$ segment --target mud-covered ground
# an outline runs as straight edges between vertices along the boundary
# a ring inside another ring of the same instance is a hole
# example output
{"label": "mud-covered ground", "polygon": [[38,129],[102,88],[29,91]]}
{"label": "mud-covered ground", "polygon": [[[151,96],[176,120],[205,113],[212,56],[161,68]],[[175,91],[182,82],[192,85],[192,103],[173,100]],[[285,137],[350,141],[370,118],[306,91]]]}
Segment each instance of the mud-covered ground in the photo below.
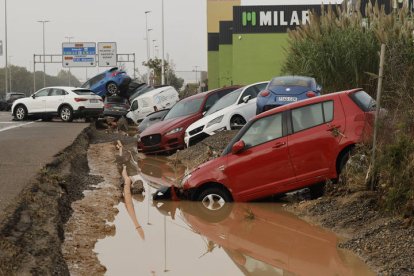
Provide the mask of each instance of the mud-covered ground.
{"label": "mud-covered ground", "polygon": [[[331,230],[345,238],[340,247],[351,250],[363,259],[373,270],[382,275],[414,275],[414,263],[413,259],[414,249],[414,224],[412,219],[405,219],[401,216],[388,216],[381,211],[378,205],[378,195],[374,192],[363,192],[349,193],[339,186],[330,185],[325,196],[316,200],[303,201],[304,196],[300,193],[288,198],[290,204],[286,204],[286,209],[311,223],[319,225]],[[170,157],[172,163],[179,161],[189,168],[193,168],[201,163],[218,156],[237,132],[226,131],[207,138],[203,142],[182,151]]]}
{"label": "mud-covered ground", "polygon": [[90,143],[99,143],[119,140],[130,143],[136,139],[117,132],[101,130],[98,131],[93,127],[87,129],[77,138],[73,144],[57,156],[55,160],[45,167],[32,182],[28,184],[13,204],[7,207],[4,213],[0,218],[0,275],[49,275],[53,274],[62,275],[69,275],[69,270],[62,253],[61,247],[65,235],[64,230],[65,224],[71,216],[73,211],[70,205],[75,201],[82,199],[84,191],[96,189],[96,185],[104,180],[101,176],[90,175],[87,156],[88,147]]}

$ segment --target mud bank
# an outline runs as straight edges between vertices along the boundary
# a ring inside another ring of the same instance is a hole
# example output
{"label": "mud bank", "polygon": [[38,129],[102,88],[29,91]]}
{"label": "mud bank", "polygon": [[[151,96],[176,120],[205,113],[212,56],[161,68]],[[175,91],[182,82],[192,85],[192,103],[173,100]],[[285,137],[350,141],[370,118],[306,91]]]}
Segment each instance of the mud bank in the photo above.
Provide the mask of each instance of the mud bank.
{"label": "mud bank", "polygon": [[61,252],[61,246],[64,236],[63,226],[71,214],[70,203],[82,197],[82,191],[88,186],[98,182],[98,178],[89,176],[86,155],[91,129],[87,129],[78,136],[73,144],[56,157],[54,161],[48,165],[38,174],[37,179],[28,185],[17,198],[15,203],[7,207],[0,221],[0,275],[19,275],[24,274],[47,275],[54,274],[69,275],[68,269]]}

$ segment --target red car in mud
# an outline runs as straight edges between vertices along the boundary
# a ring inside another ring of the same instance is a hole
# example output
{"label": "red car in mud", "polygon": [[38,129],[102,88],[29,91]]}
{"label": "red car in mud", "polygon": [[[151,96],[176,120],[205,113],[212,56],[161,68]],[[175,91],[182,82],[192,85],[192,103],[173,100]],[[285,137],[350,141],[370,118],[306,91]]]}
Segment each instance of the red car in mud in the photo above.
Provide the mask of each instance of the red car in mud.
{"label": "red car in mud", "polygon": [[184,136],[186,128],[193,123],[203,117],[203,114],[221,98],[231,92],[241,87],[239,86],[232,86],[200,93],[184,99],[176,103],[165,116],[162,121],[155,124],[149,127],[142,132],[138,140],[138,152],[156,154],[154,153],[172,152],[185,147]]}
{"label": "red car in mud", "polygon": [[225,202],[233,201],[248,201],[309,187],[318,193],[323,191],[321,183],[329,179],[336,179],[347,160],[349,153],[354,146],[371,133],[374,116],[375,102],[368,94],[360,89],[356,89],[326,95],[290,104],[273,109],[258,115],[247,124],[230,143],[220,157],[201,165],[185,177],[182,182],[182,189],[191,199],[201,201],[209,210],[221,209]]}

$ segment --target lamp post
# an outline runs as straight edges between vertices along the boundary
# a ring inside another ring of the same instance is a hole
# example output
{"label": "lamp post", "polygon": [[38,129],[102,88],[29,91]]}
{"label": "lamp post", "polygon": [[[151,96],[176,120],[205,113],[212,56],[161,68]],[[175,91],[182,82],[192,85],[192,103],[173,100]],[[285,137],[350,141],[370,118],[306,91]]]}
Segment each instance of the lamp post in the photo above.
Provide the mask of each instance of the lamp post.
{"label": "lamp post", "polygon": [[46,87],[46,71],[45,54],[45,24],[51,21],[47,20],[39,20],[38,23],[42,23],[43,31],[43,65],[44,73],[43,77],[44,87]]}
{"label": "lamp post", "polygon": [[194,66],[195,68],[195,70],[192,70],[195,72],[196,80],[196,84],[198,84],[198,67],[200,66]]}
{"label": "lamp post", "polygon": [[[69,66],[68,72],[69,70],[68,85],[71,86],[71,69]],[[68,41],[69,44],[71,41],[71,39],[75,38],[72,36],[65,36],[65,37]]]}
{"label": "lamp post", "polygon": [[8,44],[7,39],[7,0],[5,0],[5,95],[8,91],[8,60],[7,56],[8,54],[7,49],[8,51],[7,42]]}
{"label": "lamp post", "polygon": [[154,40],[156,39],[152,40],[153,44],[153,48],[152,46],[153,49],[153,54],[155,59],[155,44],[156,40]]}
{"label": "lamp post", "polygon": [[149,85],[150,75],[150,69],[148,65],[149,59],[150,59],[149,46],[149,37],[148,20],[148,14],[152,12],[150,11],[145,11],[146,27],[146,37],[147,55],[147,82]]}
{"label": "lamp post", "polygon": [[161,84],[164,85],[165,83],[165,63],[164,58],[165,60],[164,41],[164,0],[162,0],[162,58],[162,66],[161,71],[162,79]]}
{"label": "lamp post", "polygon": [[[8,68],[9,73],[8,71],[9,85],[9,92],[12,92],[12,72],[11,68],[12,67]],[[12,64],[11,59],[14,56],[8,56],[10,65]]]}

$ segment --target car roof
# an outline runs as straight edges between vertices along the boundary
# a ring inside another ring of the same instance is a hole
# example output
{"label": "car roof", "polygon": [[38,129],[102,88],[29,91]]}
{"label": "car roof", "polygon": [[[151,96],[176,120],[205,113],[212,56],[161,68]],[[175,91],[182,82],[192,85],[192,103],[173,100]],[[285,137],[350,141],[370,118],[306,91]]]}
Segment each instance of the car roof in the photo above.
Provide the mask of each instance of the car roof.
{"label": "car roof", "polygon": [[315,97],[288,104],[281,106],[275,108],[264,112],[256,116],[256,119],[260,118],[265,117],[272,114],[281,112],[299,107],[304,106],[309,104],[321,102],[328,98],[337,97],[338,97],[342,94],[349,94],[364,90],[361,88],[357,88],[355,89],[347,90],[343,91],[335,92]]}
{"label": "car roof", "polygon": [[237,85],[233,85],[231,86],[230,86],[214,89],[207,91],[196,94],[186,98],[184,99],[193,99],[206,97],[211,94],[217,93],[221,91],[234,88],[234,90],[241,88],[243,86]]}

